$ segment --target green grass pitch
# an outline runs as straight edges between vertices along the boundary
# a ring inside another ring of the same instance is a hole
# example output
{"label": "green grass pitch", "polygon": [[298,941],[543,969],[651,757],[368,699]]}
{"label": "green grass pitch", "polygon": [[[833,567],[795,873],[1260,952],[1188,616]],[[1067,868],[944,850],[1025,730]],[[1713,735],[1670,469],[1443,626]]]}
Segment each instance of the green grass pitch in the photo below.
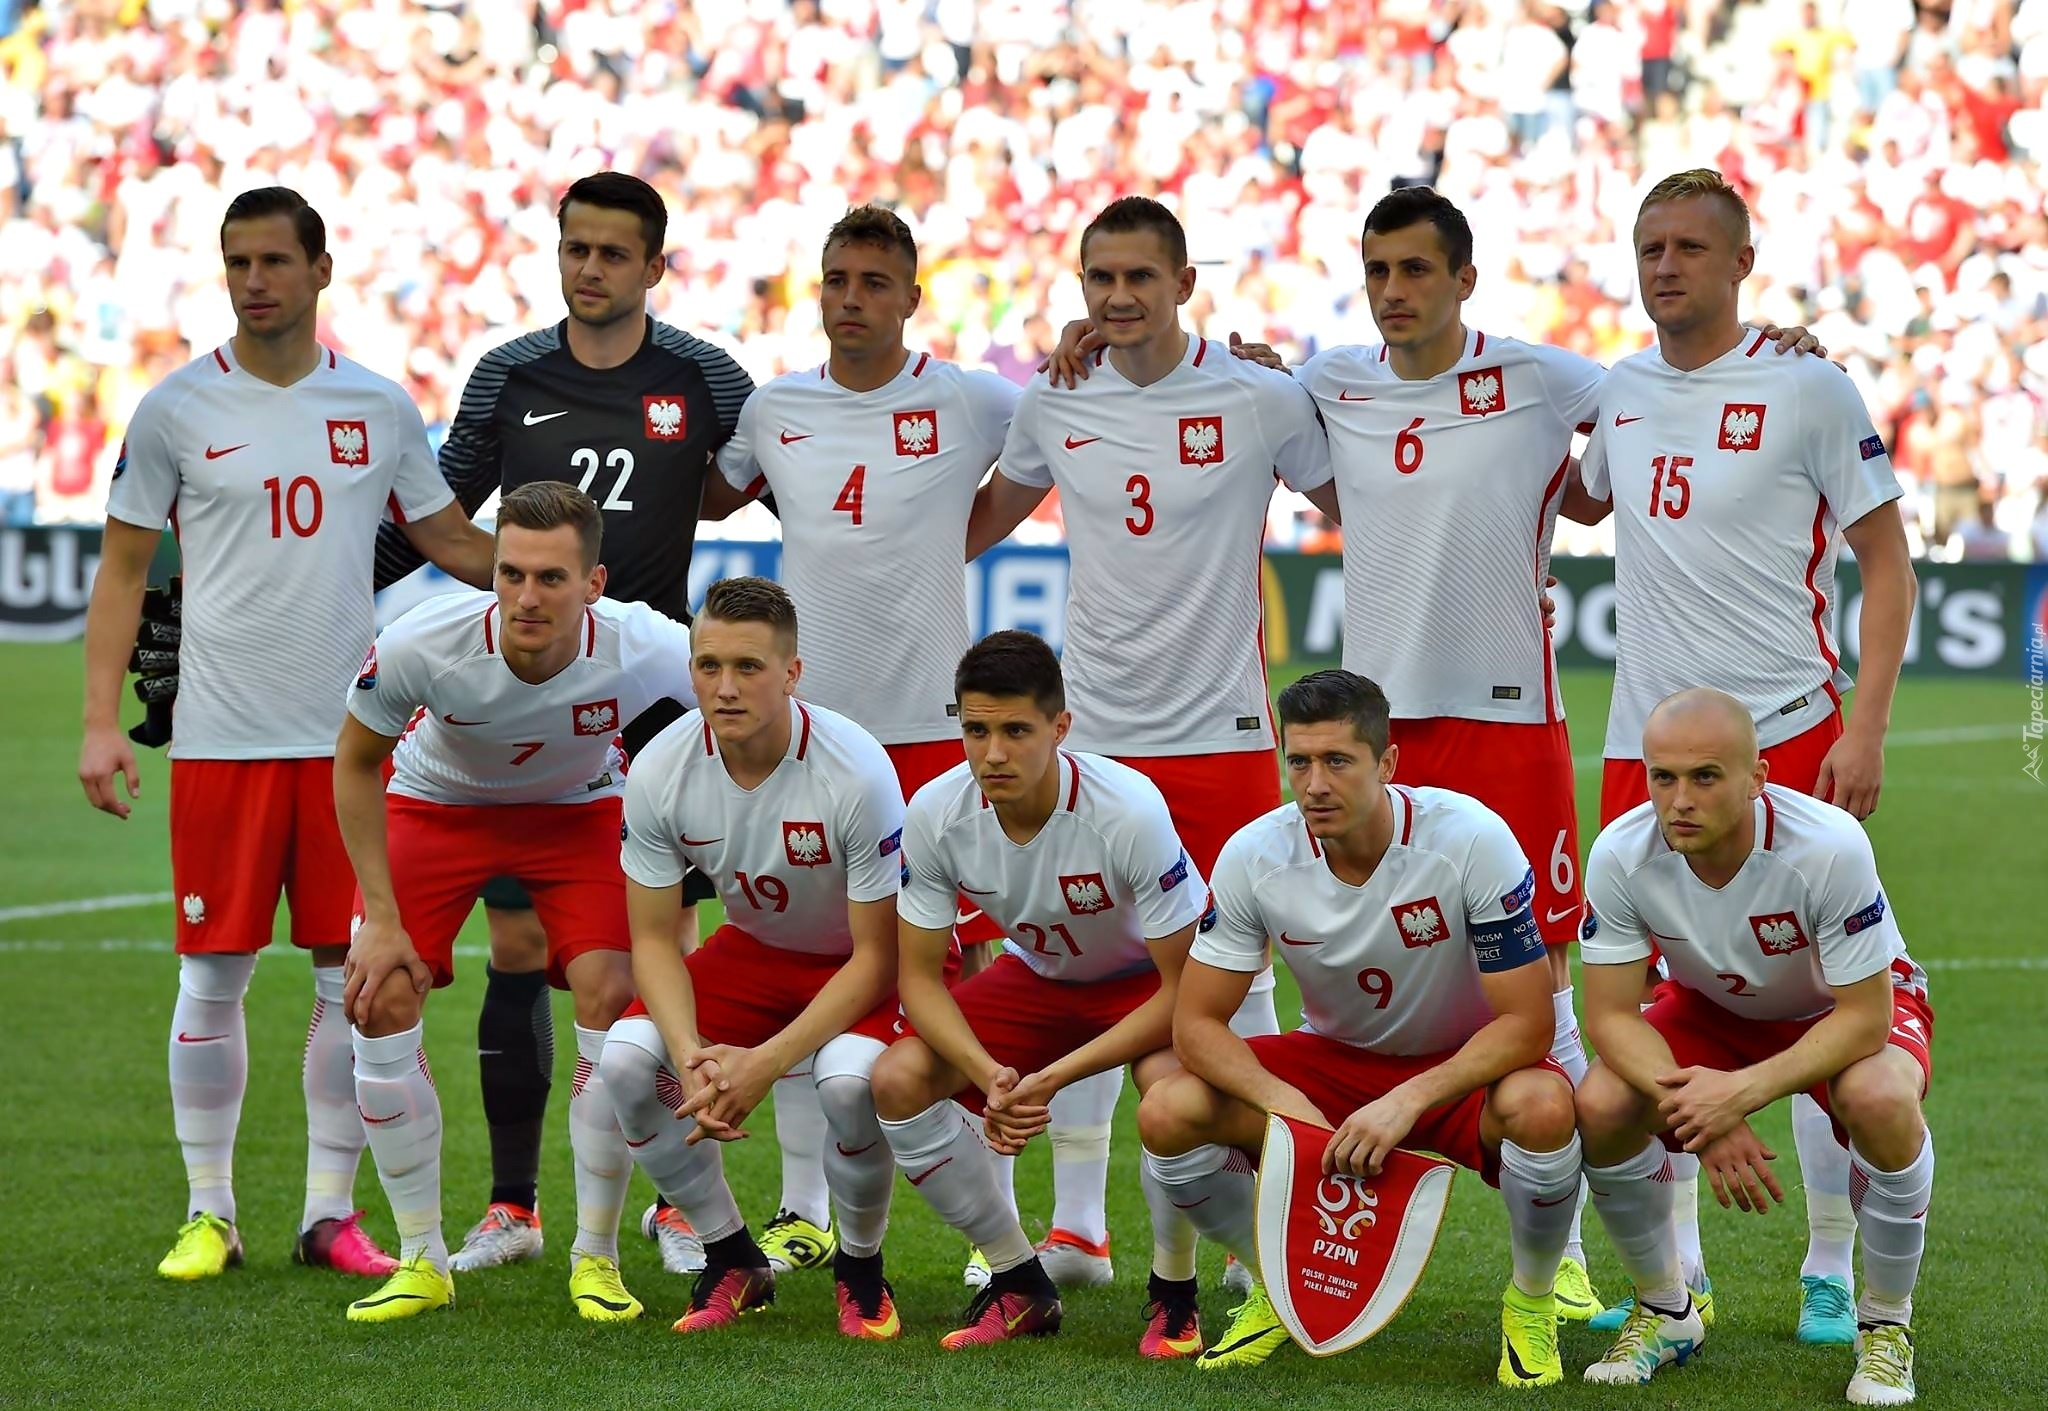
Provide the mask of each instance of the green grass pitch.
{"label": "green grass pitch", "polygon": [[[1503,1210],[1477,1178],[1462,1174],[1435,1259],[1415,1299],[1383,1335],[1350,1355],[1316,1362],[1292,1348],[1251,1376],[1219,1377],[1135,1357],[1149,1240],[1127,1093],[1113,1158],[1111,1208],[1119,1278],[1111,1289],[1072,1295],[1057,1339],[947,1356],[934,1343],[964,1307],[961,1243],[903,1188],[886,1253],[907,1333],[898,1345],[849,1345],[833,1332],[828,1274],[788,1276],[775,1309],[729,1333],[686,1342],[667,1332],[688,1294],[643,1240],[625,1239],[624,1273],[650,1312],[627,1328],[581,1325],[565,1299],[572,1187],[564,1101],[574,1046],[557,1041],[560,1070],[542,1181],[551,1239],[544,1262],[463,1278],[455,1312],[375,1329],[346,1325],[341,1312],[360,1284],[289,1264],[305,1152],[297,1060],[311,997],[305,962],[279,946],[259,968],[248,1003],[253,1064],[236,1170],[249,1265],[203,1287],[172,1286],[152,1274],[182,1214],[183,1179],[168,1112],[163,1050],[175,978],[167,901],[47,915],[49,904],[168,892],[165,762],[144,751],[144,795],[127,825],[90,812],[74,780],[81,653],[75,646],[0,646],[0,1249],[0,1407],[590,1407],[1197,1407],[1245,1405],[1435,1408],[1504,1400],[1494,1383],[1498,1296],[1508,1271]],[[1883,806],[1870,824],[1893,907],[1932,977],[1939,1038],[1930,1113],[1941,1160],[1916,1324],[1922,1404],[1933,1407],[2039,1406],[2048,1373],[2040,1342],[2044,1075],[2048,1075],[2048,952],[2039,935],[2048,913],[2047,795],[2021,773],[2022,684],[1909,679],[1900,693]],[[1838,1405],[1851,1365],[1846,1349],[1803,1349],[1791,1339],[1803,1224],[1782,1104],[1761,1120],[1793,1189],[1790,1205],[1761,1219],[1709,1206],[1702,1217],[1721,1319],[1699,1359],[1643,1391],[1602,1394],[1575,1383],[1526,1398],[1553,1406],[1760,1408]],[[454,1236],[480,1213],[488,1175],[472,1048],[482,963],[472,950],[429,1012],[428,1037],[447,1117],[446,1212]],[[727,1148],[729,1170],[750,1218],[771,1216],[778,1174],[770,1138]],[[1580,754],[1596,754],[1608,682],[1591,673],[1564,681]],[[1019,1196],[1036,1229],[1050,1213],[1048,1158],[1041,1146],[1019,1163]],[[1227,1313],[1215,1251],[1203,1251],[1205,1328],[1214,1336]],[[367,1159],[356,1186],[372,1230],[389,1243],[391,1223]],[[1619,1273],[1592,1217],[1586,1234],[1597,1285],[1618,1293]],[[1600,1352],[1602,1337],[1573,1329],[1562,1337],[1569,1375]],[[1598,773],[1580,770],[1582,818],[1593,818]],[[647,1196],[636,1176],[629,1224]]]}

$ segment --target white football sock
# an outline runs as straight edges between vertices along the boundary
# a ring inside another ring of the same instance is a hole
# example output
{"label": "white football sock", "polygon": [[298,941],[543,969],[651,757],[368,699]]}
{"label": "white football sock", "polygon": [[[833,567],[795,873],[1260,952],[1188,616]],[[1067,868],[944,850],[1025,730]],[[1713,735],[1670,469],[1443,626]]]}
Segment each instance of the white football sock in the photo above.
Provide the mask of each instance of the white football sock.
{"label": "white football sock", "polygon": [[1568,1230],[1575,1222],[1574,1213],[1581,1185],[1582,1153],[1576,1134],[1565,1147],[1551,1152],[1532,1152],[1504,1139],[1500,1147],[1500,1189],[1508,1211],[1514,1283],[1523,1293],[1536,1297],[1553,1290],[1557,1268],[1564,1253]]}
{"label": "white football sock", "polygon": [[1849,1152],[1836,1139],[1831,1120],[1814,1099],[1802,1091],[1791,1098],[1792,1128],[1806,1204],[1809,1240],[1801,1275],[1844,1279],[1854,1295],[1853,1254],[1857,1223],[1849,1198],[1850,1162]]}
{"label": "white football sock", "polygon": [[653,1021],[642,1015],[615,1021],[607,1035],[598,1067],[629,1152],[662,1197],[678,1208],[706,1244],[740,1231],[745,1224],[723,1174],[721,1143],[707,1139],[692,1147],[686,1140],[696,1125],[694,1118],[677,1117],[675,1109],[685,1100],[680,1080],[668,1064],[665,1046]]}
{"label": "white football sock", "polygon": [[1022,1222],[1015,1195],[1014,1176],[1015,1157],[990,1151],[989,1155],[995,1171],[1000,1193],[1011,1218]]}
{"label": "white football sock", "polygon": [[577,1197],[577,1233],[571,1250],[572,1268],[578,1255],[618,1259],[618,1227],[633,1163],[600,1070],[608,1032],[584,1027],[575,1025],[577,1056],[569,1106],[569,1124]]}
{"label": "white football sock", "polygon": [[1586,1167],[1584,1173],[1596,1207],[1624,1270],[1633,1282],[1638,1300],[1655,1308],[1676,1311],[1686,1307],[1688,1296],[1681,1279],[1673,1220],[1673,1181],[1668,1153],[1654,1139],[1636,1156],[1609,1168]]}
{"label": "white football sock", "polygon": [[175,1132],[182,1149],[189,1189],[187,1218],[206,1212],[233,1223],[237,1214],[232,1182],[233,1150],[249,1071],[243,1001],[258,958],[254,955],[205,954],[180,957],[178,996],[174,1006],[168,1064]]}
{"label": "white football sock", "polygon": [[302,1064],[302,1085],[307,1114],[308,1138],[306,1189],[300,1229],[304,1232],[322,1219],[345,1218],[354,1212],[353,1188],[367,1134],[357,1108],[350,1027],[342,1005],[344,982],[342,966],[312,968],[315,993]]}
{"label": "white football sock", "polygon": [[1036,1255],[1011,1206],[1006,1203],[989,1150],[963,1110],[950,1100],[942,1100],[907,1120],[880,1122],[897,1165],[936,1212],[981,1251],[995,1274],[1029,1262]]}
{"label": "white football sock", "polygon": [[831,1205],[824,1165],[827,1121],[819,1100],[810,1063],[780,1079],[773,1085],[775,1129],[781,1157],[781,1210],[787,1210],[821,1228],[829,1227]]}
{"label": "white football sock", "polygon": [[1152,1274],[1163,1280],[1182,1281],[1195,1278],[1198,1232],[1186,1212],[1175,1205],[1175,1192],[1164,1185],[1154,1173],[1152,1158],[1147,1154],[1141,1160],[1141,1185],[1151,1219],[1153,1238]]}
{"label": "white football sock", "polygon": [[1700,1288],[1706,1279],[1699,1223],[1700,1164],[1697,1156],[1690,1153],[1673,1152],[1668,1154],[1672,1179],[1674,1232],[1682,1277],[1688,1288]]}
{"label": "white football sock", "polygon": [[[1589,1066],[1575,1012],[1573,988],[1569,984],[1552,994],[1554,1030],[1551,1058],[1564,1069],[1575,1090],[1582,1082]],[[1563,1257],[1584,1264],[1585,1258],[1582,1237],[1582,1214],[1586,1199],[1586,1191],[1582,1180],[1567,1232]]]}
{"label": "white football sock", "polygon": [[1051,1225],[1098,1245],[1107,1239],[1106,1195],[1112,1118],[1122,1091],[1124,1072],[1118,1067],[1070,1084],[1055,1094],[1050,1105],[1049,1135],[1052,1154],[1055,1203]]}
{"label": "white football sock", "polygon": [[423,1253],[435,1267],[445,1271],[449,1259],[442,1232],[440,1160],[442,1123],[439,1101],[424,1054],[422,1025],[395,1035],[370,1038],[352,1029],[356,1098],[382,1186],[391,1205],[401,1242],[398,1258],[405,1262]]}
{"label": "white football sock", "polygon": [[1254,979],[1251,989],[1229,1020],[1229,1027],[1238,1037],[1247,1039],[1281,1033],[1275,1005],[1276,982],[1270,965]]}
{"label": "white football sock", "polygon": [[1143,1152],[1143,1169],[1149,1183],[1156,1183],[1175,1213],[1183,1213],[1203,1237],[1217,1243],[1254,1271],[1258,1268],[1255,1224],[1256,1174],[1250,1160],[1240,1149],[1211,1143],[1175,1157],[1159,1157],[1148,1151]]}
{"label": "white football sock", "polygon": [[1874,1166],[1852,1146],[1850,1192],[1863,1242],[1863,1290],[1856,1304],[1859,1322],[1891,1322],[1910,1325],[1913,1293],[1925,1246],[1925,1217],[1930,1204],[1935,1161],[1931,1131],[1926,1131],[1916,1158],[1900,1171],[1884,1171]]}
{"label": "white football sock", "polygon": [[828,1042],[815,1055],[812,1066],[817,1079],[817,1097],[827,1123],[829,1140],[824,1153],[824,1169],[837,1223],[838,1247],[854,1258],[878,1253],[886,1232],[896,1166],[875,1111],[869,1076],[883,1046],[879,1041],[857,1034],[844,1034]]}

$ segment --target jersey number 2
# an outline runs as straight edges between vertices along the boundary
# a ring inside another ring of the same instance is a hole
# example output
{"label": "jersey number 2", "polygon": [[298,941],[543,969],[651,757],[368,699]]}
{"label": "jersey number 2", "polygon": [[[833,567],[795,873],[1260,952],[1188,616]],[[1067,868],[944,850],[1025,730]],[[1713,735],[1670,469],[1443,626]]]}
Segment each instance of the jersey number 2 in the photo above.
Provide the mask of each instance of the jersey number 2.
{"label": "jersey number 2", "polygon": [[[615,448],[603,457],[603,465],[615,473],[609,493],[599,507],[604,510],[630,511],[634,508],[633,501],[624,495],[634,469],[634,456],[628,448]],[[588,495],[600,464],[599,452],[592,448],[579,448],[570,457],[571,465],[583,472],[577,488]]]}

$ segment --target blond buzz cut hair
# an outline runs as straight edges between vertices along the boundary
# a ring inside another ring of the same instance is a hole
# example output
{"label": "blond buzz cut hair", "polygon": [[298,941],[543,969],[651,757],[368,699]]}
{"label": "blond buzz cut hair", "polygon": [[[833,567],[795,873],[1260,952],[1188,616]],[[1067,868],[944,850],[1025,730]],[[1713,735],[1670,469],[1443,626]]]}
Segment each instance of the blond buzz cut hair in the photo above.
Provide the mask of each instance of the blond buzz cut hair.
{"label": "blond buzz cut hair", "polygon": [[1749,209],[1742,195],[1717,169],[1702,167],[1679,172],[1666,177],[1655,184],[1645,197],[1639,209],[1637,221],[1638,226],[1644,214],[1654,206],[1671,202],[1700,198],[1715,199],[1722,207],[1730,231],[1736,238],[1738,248],[1751,244],[1751,230]]}

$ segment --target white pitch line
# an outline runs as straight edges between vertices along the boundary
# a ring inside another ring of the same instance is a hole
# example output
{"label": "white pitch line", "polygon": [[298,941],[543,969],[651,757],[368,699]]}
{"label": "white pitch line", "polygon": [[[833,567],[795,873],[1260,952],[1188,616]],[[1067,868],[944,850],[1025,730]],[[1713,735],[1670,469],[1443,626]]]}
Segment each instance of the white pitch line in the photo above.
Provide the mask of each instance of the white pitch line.
{"label": "white pitch line", "polygon": [[138,908],[166,904],[173,900],[172,892],[120,894],[0,909],[0,922],[38,919],[95,912]]}
{"label": "white pitch line", "polygon": [[[2020,738],[2016,725],[1973,725],[1898,732],[1886,735],[1885,748],[1911,748],[1970,743],[1984,743],[2010,739],[2016,741]],[[1602,756],[1575,755],[1573,761],[1576,772],[1590,772],[1600,769],[1605,762]]]}

